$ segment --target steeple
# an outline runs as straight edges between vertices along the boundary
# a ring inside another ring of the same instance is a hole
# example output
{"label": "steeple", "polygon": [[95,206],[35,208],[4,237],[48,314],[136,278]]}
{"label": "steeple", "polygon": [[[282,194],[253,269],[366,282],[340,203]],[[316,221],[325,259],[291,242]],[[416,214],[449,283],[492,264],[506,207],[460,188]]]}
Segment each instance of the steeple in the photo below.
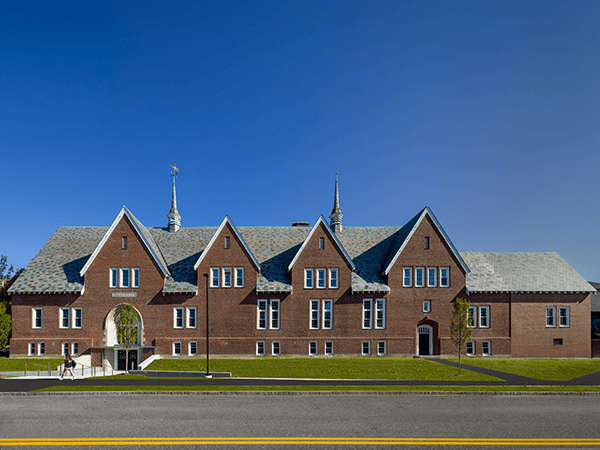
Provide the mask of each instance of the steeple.
{"label": "steeple", "polygon": [[342,219],[343,215],[339,207],[338,179],[338,174],[336,173],[335,189],[334,200],[334,206],[332,212],[329,217],[330,219],[330,225],[334,233],[341,233],[343,228],[342,223]]}
{"label": "steeple", "polygon": [[170,211],[167,215],[168,219],[168,226],[169,232],[176,232],[180,227],[181,217],[177,209],[175,180],[178,174],[179,169],[174,165],[170,167],[174,170],[171,171],[171,176],[173,180],[172,193],[172,202]]}

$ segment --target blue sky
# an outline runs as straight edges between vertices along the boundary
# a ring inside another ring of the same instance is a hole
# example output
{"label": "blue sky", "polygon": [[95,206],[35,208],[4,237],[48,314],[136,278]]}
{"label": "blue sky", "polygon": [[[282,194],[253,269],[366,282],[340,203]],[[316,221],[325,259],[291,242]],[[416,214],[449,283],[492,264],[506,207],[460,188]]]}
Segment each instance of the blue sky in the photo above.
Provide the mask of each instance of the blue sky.
{"label": "blue sky", "polygon": [[178,204],[183,226],[217,226],[227,213],[237,226],[289,225],[294,221],[310,221],[331,213],[335,173],[339,171],[340,197],[345,226],[402,225],[429,204],[459,251],[556,251],[588,280],[600,281],[599,184],[600,150],[600,1],[459,2],[345,1],[262,2],[31,2],[0,5],[0,146],[5,204],[0,219],[0,250],[14,266],[24,267],[59,226],[109,226],[124,204],[147,226],[166,226],[170,202],[170,164],[179,166]]}

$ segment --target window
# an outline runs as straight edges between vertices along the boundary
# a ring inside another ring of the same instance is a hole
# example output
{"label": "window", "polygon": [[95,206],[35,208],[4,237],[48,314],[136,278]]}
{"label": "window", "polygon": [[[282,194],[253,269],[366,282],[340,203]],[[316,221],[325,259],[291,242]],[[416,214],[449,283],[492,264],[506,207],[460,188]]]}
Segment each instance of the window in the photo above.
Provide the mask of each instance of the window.
{"label": "window", "polygon": [[121,281],[120,286],[126,288],[130,287],[130,272],[129,268],[122,268],[120,269],[121,277]]}
{"label": "window", "polygon": [[256,346],[256,354],[260,356],[266,355],[265,354],[265,345],[264,341],[257,341]]}
{"label": "window", "polygon": [[469,328],[470,327],[475,328],[477,327],[477,307],[472,305],[469,309],[468,315],[468,319],[467,319]]}
{"label": "window", "polygon": [[325,238],[321,237],[319,239],[319,249],[324,249],[324,239]]}
{"label": "window", "polygon": [[118,279],[118,272],[117,268],[110,268],[109,271],[109,287],[117,287]]}
{"label": "window", "polygon": [[488,306],[481,306],[479,309],[479,327],[484,328],[489,328],[490,324],[490,307]]}
{"label": "window", "polygon": [[362,355],[370,355],[370,341],[363,341],[362,344]]}
{"label": "window", "polygon": [[338,280],[339,270],[336,268],[332,268],[334,269],[329,269],[329,288],[332,289],[337,289],[339,285]]}
{"label": "window", "polygon": [[279,311],[280,305],[280,301],[278,300],[271,300],[270,323],[271,330],[272,329],[279,329],[280,325],[279,322],[280,316]]}
{"label": "window", "polygon": [[69,353],[69,343],[67,342],[63,342],[62,345],[62,355],[67,355],[65,354]]}
{"label": "window", "polygon": [[229,249],[230,247],[230,237],[225,237],[225,249]]}
{"label": "window", "polygon": [[372,327],[372,300],[370,299],[364,299],[363,302],[363,329],[371,329]]}
{"label": "window", "polygon": [[546,310],[546,327],[554,327],[556,326],[556,322],[555,318],[556,314],[556,308],[554,307],[547,307]]}
{"label": "window", "polygon": [[489,341],[483,341],[482,344],[482,355],[487,356],[491,355],[491,345]]}
{"label": "window", "polygon": [[449,267],[441,267],[440,270],[440,287],[449,287]]}
{"label": "window", "polygon": [[30,342],[28,347],[29,349],[28,355],[35,355],[36,351],[36,346],[34,342]]}
{"label": "window", "polygon": [[560,307],[559,310],[559,326],[562,327],[568,327],[570,326],[569,313],[569,307]]}
{"label": "window", "polygon": [[310,341],[309,344],[309,354],[314,356],[318,354],[317,347],[317,342],[315,341]]}
{"label": "window", "polygon": [[375,299],[375,328],[380,329],[385,329],[385,299]]}
{"label": "window", "polygon": [[73,342],[72,344],[72,348],[71,355],[77,355],[79,354],[78,343],[79,342]]}
{"label": "window", "polygon": [[423,303],[423,312],[427,313],[431,312],[431,301],[427,300],[424,300]]}
{"label": "window", "polygon": [[73,322],[72,327],[76,329],[81,329],[82,327],[82,308],[80,307],[74,307],[73,309],[72,307],[73,317]]}
{"label": "window", "polygon": [[404,267],[403,270],[403,286],[406,287],[411,287],[412,285],[412,267]]}
{"label": "window", "polygon": [[123,237],[122,240],[122,249],[127,249],[127,237]]}
{"label": "window", "polygon": [[430,247],[430,242],[429,237],[425,237],[424,240],[424,249],[429,249]]}
{"label": "window", "polygon": [[475,349],[474,342],[470,341],[466,343],[466,354],[470,356],[473,356],[475,353]]}
{"label": "window", "polygon": [[175,307],[174,310],[174,328],[183,328],[184,326],[184,308],[182,307]]}
{"label": "window", "polygon": [[197,326],[197,308],[195,307],[187,307],[187,328],[196,328]]}
{"label": "window", "polygon": [[426,270],[422,267],[416,267],[415,272],[416,270],[416,275],[415,286],[418,287],[423,287],[424,285],[424,270]]}
{"label": "window", "polygon": [[333,355],[333,342],[331,341],[326,341],[325,343],[325,347],[324,354],[329,356]]}
{"label": "window", "polygon": [[174,342],[173,345],[173,355],[177,356],[181,356],[181,342]]}
{"label": "window", "polygon": [[272,355],[276,356],[280,355],[280,343],[281,342],[275,341],[273,342],[272,343]]}
{"label": "window", "polygon": [[553,344],[556,346],[562,346],[563,344],[563,340],[562,338],[560,339],[555,339],[553,340]]}
{"label": "window", "polygon": [[305,286],[303,287],[310,289],[314,288],[314,269],[305,269]]}
{"label": "window", "polygon": [[230,267],[224,267],[223,270],[223,287],[227,288],[232,286],[232,268]]}
{"label": "window", "polygon": [[69,308],[60,308],[60,323],[59,327],[62,328],[69,328],[70,324],[70,312]]}
{"label": "window", "polygon": [[378,344],[378,351],[377,349],[378,355],[385,355],[386,353],[386,341],[379,341]]}
{"label": "window", "polygon": [[235,287],[244,287],[244,268],[242,267],[236,267],[235,270]]}
{"label": "window", "polygon": [[189,342],[188,347],[188,353],[190,356],[194,356],[197,355],[197,342],[195,341],[191,341],[193,342]]}
{"label": "window", "polygon": [[43,355],[45,354],[45,344],[44,342],[40,342],[39,344],[38,342],[38,355],[42,356]]}
{"label": "window", "polygon": [[320,301],[315,299],[314,299],[310,301],[310,328],[313,329],[319,329],[320,327],[320,310],[319,305]]}
{"label": "window", "polygon": [[323,320],[323,321],[322,325],[323,329],[332,329],[332,314],[333,300],[322,300]]}
{"label": "window", "polygon": [[428,277],[427,280],[427,286],[430,287],[437,287],[437,268],[435,267],[428,267],[427,270]]}
{"label": "window", "polygon": [[32,328],[41,329],[43,324],[42,317],[42,308],[40,307],[34,307],[32,310]]}
{"label": "window", "polygon": [[138,268],[133,268],[132,271],[133,276],[132,285],[133,288],[139,288],[140,286],[140,269]]}
{"label": "window", "polygon": [[267,300],[258,300],[257,328],[259,329],[267,329]]}
{"label": "window", "polygon": [[220,268],[216,267],[212,267],[211,270],[211,282],[210,286],[213,287],[219,287],[220,283]]}
{"label": "window", "polygon": [[322,268],[324,269],[319,268],[318,270],[317,268],[317,288],[322,289],[326,288],[326,269]]}

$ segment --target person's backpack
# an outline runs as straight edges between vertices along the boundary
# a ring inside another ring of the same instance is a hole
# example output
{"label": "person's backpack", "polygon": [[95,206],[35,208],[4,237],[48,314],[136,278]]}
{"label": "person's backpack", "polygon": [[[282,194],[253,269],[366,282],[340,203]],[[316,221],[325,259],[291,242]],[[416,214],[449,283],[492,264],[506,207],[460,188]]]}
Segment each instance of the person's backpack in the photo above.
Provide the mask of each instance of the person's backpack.
{"label": "person's backpack", "polygon": [[74,361],[72,361],[72,367],[75,368],[77,363]]}

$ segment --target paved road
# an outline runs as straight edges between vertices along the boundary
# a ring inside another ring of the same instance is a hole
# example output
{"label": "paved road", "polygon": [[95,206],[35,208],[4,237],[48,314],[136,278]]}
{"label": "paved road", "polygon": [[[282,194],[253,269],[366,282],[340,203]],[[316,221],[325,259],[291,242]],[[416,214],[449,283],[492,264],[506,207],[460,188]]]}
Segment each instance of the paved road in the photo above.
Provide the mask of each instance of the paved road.
{"label": "paved road", "polygon": [[[443,443],[460,442],[451,448],[474,448],[465,441],[488,447],[496,438],[513,439],[517,445],[503,448],[524,448],[525,439],[550,439],[547,443],[563,442],[567,445],[552,448],[573,448],[570,439],[593,438],[600,447],[597,419],[600,415],[600,403],[596,397],[580,396],[392,396],[214,396],[197,396],[153,395],[129,396],[115,395],[91,396],[72,394],[52,396],[4,396],[0,398],[0,435],[6,444],[13,438],[29,439],[24,443],[32,444],[34,438],[64,439],[66,443],[82,443],[83,439],[103,438],[84,448],[123,448],[123,444],[133,444],[124,448],[170,448],[154,446],[159,442],[175,444],[174,438],[198,438],[194,445],[180,442],[172,448],[224,448],[205,439],[210,437],[245,438],[240,445],[231,445],[226,448],[295,448],[304,448],[309,444],[291,445],[300,441],[297,437],[313,438],[319,449],[336,448],[383,448],[371,445],[375,439],[389,439],[383,442],[402,448],[428,448],[426,439],[437,438]],[[354,438],[354,443],[332,444],[332,438]],[[108,437],[118,438],[119,445],[106,445]],[[267,443],[267,438],[289,438],[283,441]],[[415,445],[403,445],[408,437]],[[42,448],[31,445],[22,448]],[[151,438],[144,443],[140,438]]]}

